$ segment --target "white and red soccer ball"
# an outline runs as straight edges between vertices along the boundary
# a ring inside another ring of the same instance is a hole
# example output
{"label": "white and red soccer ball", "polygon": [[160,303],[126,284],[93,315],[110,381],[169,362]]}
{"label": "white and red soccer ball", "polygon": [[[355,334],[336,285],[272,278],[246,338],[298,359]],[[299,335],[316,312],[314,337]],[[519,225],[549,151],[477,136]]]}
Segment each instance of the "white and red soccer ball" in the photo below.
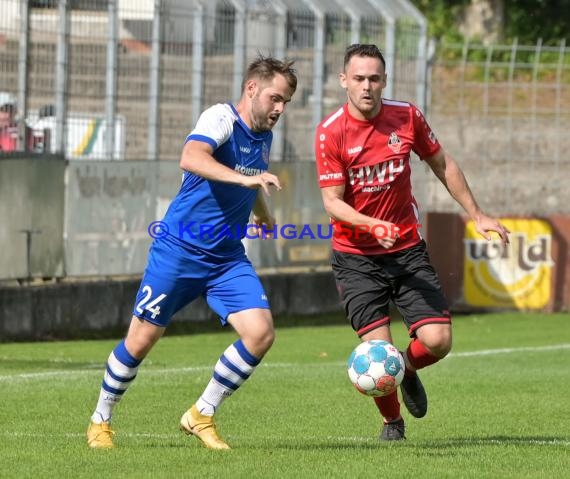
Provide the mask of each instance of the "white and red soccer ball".
{"label": "white and red soccer ball", "polygon": [[404,376],[405,368],[405,364],[402,356],[396,347],[386,341],[380,340],[373,340],[360,343],[353,351],[349,357],[347,366],[349,378],[356,389],[363,394],[369,396],[384,396],[393,392],[400,384]]}

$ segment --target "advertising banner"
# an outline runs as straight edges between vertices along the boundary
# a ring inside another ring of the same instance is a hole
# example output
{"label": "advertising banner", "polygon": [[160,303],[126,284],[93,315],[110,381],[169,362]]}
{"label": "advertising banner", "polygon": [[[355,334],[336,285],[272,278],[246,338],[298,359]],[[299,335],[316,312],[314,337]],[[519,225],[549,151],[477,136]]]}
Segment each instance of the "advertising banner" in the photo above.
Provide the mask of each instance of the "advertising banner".
{"label": "advertising banner", "polygon": [[552,290],[551,271],[554,265],[552,258],[552,229],[548,222],[536,219],[507,219],[500,220],[510,231],[510,244],[504,247],[499,239],[487,241],[476,232],[474,223],[470,221],[466,223],[464,242],[465,247],[464,266],[464,295],[466,303],[471,306],[484,307],[504,307],[520,309],[540,309],[545,307],[551,298]]}

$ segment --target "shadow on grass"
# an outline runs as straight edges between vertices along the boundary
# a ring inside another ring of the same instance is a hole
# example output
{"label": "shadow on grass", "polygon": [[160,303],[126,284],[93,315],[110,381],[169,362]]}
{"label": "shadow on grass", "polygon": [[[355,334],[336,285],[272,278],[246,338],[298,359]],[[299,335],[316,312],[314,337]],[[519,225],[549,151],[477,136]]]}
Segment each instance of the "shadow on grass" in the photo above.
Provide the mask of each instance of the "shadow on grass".
{"label": "shadow on grass", "polygon": [[466,447],[481,446],[531,445],[533,446],[544,445],[550,446],[555,445],[570,447],[570,437],[540,436],[490,436],[486,437],[454,438],[441,441],[435,441],[428,443],[416,443],[413,447],[425,449],[458,448]]}
{"label": "shadow on grass", "polygon": [[[262,441],[249,437],[237,436],[229,434],[223,436],[235,451],[294,451],[315,452],[327,450],[353,450],[357,451],[368,450],[375,450],[387,443],[380,443],[374,438],[363,438],[357,441],[348,438],[346,442],[335,440],[313,438],[309,439],[297,438],[282,439],[276,437]],[[153,449],[170,448],[187,448],[208,451],[196,438],[186,437],[181,433],[180,438],[173,438],[170,434],[160,438],[150,435],[140,434],[135,437],[128,437],[122,438],[120,431],[117,436],[117,444],[129,442],[137,447]]]}
{"label": "shadow on grass", "polygon": [[[501,447],[514,445],[519,446],[559,446],[565,448],[570,448],[570,437],[540,436],[489,436],[491,437],[459,438],[440,440],[432,440],[428,442],[411,440],[397,441],[379,441],[374,437],[355,440],[348,437],[344,443],[340,439],[329,440],[325,439],[321,440],[314,439],[303,441],[303,439],[287,441],[276,440],[266,444],[267,449],[300,450],[307,452],[313,450],[353,450],[357,451],[368,450],[377,450],[385,448],[410,448],[420,454],[422,450],[426,455],[444,455],[449,456],[461,449],[480,447]],[[265,445],[244,444],[240,447],[247,448],[264,449]]]}

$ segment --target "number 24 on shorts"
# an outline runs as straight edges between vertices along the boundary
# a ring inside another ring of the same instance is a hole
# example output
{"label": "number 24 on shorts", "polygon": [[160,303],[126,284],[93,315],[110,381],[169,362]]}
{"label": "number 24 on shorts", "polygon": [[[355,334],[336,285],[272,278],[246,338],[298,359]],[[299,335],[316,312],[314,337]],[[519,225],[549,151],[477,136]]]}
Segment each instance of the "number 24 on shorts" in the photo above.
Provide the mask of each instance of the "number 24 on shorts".
{"label": "number 24 on shorts", "polygon": [[160,314],[160,306],[158,305],[165,297],[166,299],[166,294],[161,294],[156,298],[149,303],[152,296],[152,290],[150,286],[145,285],[142,291],[144,296],[141,300],[136,307],[136,311],[140,314],[142,314],[144,309],[145,309],[151,312],[151,318],[154,319]]}

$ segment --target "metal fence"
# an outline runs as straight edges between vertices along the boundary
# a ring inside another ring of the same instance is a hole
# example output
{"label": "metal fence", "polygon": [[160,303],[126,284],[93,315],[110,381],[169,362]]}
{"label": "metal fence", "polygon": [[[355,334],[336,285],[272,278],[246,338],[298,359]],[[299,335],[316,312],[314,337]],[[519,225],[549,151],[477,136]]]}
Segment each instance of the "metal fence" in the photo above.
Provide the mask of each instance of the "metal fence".
{"label": "metal fence", "polygon": [[[495,214],[536,216],[570,212],[570,156],[570,137],[567,133],[570,129],[570,49],[563,40],[558,46],[544,46],[540,40],[533,46],[518,45],[516,41],[509,45],[486,45],[466,43],[458,45],[439,45],[431,65],[430,79],[429,118],[441,142],[457,159],[464,170],[480,204],[486,210]],[[456,211],[458,207],[432,175],[428,175],[429,190],[427,207],[433,211]]]}
{"label": "metal fence", "polygon": [[45,139],[29,141],[20,130],[20,148],[36,148],[65,153],[68,158],[81,159],[177,160],[185,137],[204,108],[217,102],[238,101],[242,77],[248,62],[258,53],[295,59],[299,77],[299,87],[286,116],[274,131],[273,159],[290,161],[313,159],[312,130],[323,116],[338,107],[345,97],[337,82],[344,50],[348,44],[361,41],[377,43],[385,52],[391,80],[386,95],[412,100],[423,106],[425,98],[426,46],[426,21],[408,0],[273,0],[58,0],[3,0],[0,6],[0,91],[6,91],[18,96],[21,117],[26,118],[39,138],[44,130],[49,133]]}

